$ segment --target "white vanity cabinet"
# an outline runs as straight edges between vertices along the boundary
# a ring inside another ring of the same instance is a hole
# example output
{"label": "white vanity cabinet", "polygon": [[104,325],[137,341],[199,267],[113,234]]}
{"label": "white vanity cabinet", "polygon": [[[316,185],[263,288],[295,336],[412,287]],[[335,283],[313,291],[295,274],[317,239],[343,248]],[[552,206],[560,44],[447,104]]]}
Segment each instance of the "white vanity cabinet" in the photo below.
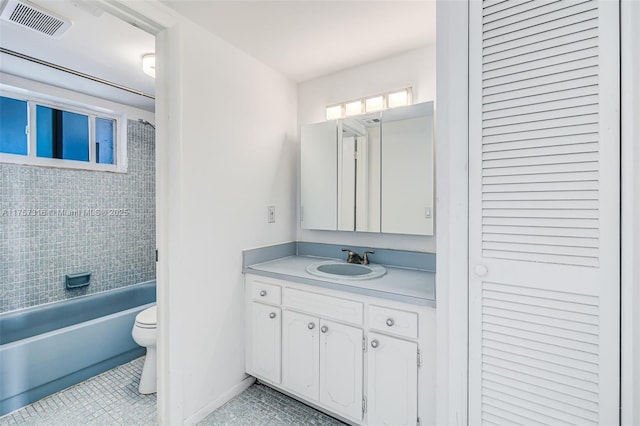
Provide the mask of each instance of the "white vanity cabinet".
{"label": "white vanity cabinet", "polygon": [[362,329],[284,309],[283,314],[282,365],[282,387],[315,402],[319,402],[345,417],[358,421],[362,420],[363,334]]}
{"label": "white vanity cabinet", "polygon": [[363,330],[358,328],[321,319],[320,352],[320,402],[336,412],[350,419],[361,421],[363,414]]}
{"label": "white vanity cabinet", "polygon": [[251,374],[268,380],[274,383],[280,383],[281,367],[281,312],[280,308],[270,306],[255,302],[251,302],[250,307],[250,315],[249,332],[251,344],[247,358],[247,372]]}
{"label": "white vanity cabinet", "polygon": [[367,374],[368,382],[367,386],[368,416],[368,424],[383,425],[412,425],[416,423],[416,418],[418,398],[418,347],[417,343],[396,338],[376,333],[368,333]]}
{"label": "white vanity cabinet", "polygon": [[435,424],[435,310],[431,307],[415,305],[255,275],[246,274],[247,302],[247,340],[246,371],[272,386],[352,424],[373,425],[396,425]]}
{"label": "white vanity cabinet", "polygon": [[280,286],[258,281],[252,283],[247,305],[246,320],[246,360],[245,365],[247,373],[267,380],[276,384],[280,383],[281,377],[281,344],[282,322],[280,305],[281,299]]}
{"label": "white vanity cabinet", "polygon": [[320,341],[320,324],[319,318],[284,309],[283,317],[282,363],[283,369],[282,386],[313,401],[319,401]]}

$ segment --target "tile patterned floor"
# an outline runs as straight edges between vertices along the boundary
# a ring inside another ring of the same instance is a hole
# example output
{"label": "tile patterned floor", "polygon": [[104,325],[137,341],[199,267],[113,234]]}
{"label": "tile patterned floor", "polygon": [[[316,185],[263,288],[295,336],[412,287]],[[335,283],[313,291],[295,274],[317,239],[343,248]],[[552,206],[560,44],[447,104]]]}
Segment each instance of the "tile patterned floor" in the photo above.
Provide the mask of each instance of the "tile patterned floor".
{"label": "tile patterned floor", "polygon": [[256,383],[244,392],[231,400],[200,422],[198,426],[258,426],[307,425],[330,426],[337,426],[345,424],[316,410],[284,395],[264,385]]}
{"label": "tile patterned floor", "polygon": [[78,425],[156,425],[156,395],[140,395],[137,390],[140,375],[144,361],[144,356],[94,377],[88,380],[38,401],[28,406],[0,418],[0,426],[13,425],[73,426]]}
{"label": "tile patterned floor", "polygon": [[[19,425],[65,426],[98,425],[150,426],[157,424],[156,403],[156,395],[140,395],[137,390],[140,374],[144,361],[142,357],[43,399],[12,413],[0,417],[0,426]],[[232,399],[198,424],[205,426],[241,425],[262,426],[306,425],[339,426],[343,423],[261,384],[255,384],[240,395]]]}

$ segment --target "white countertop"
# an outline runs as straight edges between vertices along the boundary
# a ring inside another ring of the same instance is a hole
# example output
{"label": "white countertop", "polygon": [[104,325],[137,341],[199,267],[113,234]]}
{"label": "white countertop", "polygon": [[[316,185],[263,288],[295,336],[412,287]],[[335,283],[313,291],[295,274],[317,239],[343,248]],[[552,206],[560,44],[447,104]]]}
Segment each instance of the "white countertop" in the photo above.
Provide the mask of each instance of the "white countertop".
{"label": "white countertop", "polygon": [[308,265],[325,260],[337,260],[325,258],[306,256],[289,256],[266,262],[250,265],[244,269],[244,273],[249,273],[283,279],[290,279],[294,277],[297,282],[345,291],[357,293],[415,304],[435,306],[435,272],[403,268],[384,265],[387,271],[385,275],[380,277],[366,280],[333,279],[323,278],[309,274],[306,270]]}

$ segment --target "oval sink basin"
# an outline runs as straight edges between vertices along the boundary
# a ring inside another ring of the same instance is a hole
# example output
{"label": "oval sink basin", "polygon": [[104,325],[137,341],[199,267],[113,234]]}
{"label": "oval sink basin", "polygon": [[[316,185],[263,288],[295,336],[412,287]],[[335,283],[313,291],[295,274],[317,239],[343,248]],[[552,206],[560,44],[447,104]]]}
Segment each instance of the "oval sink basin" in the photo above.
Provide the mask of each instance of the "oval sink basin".
{"label": "oval sink basin", "polygon": [[359,276],[371,273],[371,269],[365,266],[354,264],[347,264],[324,264],[317,267],[318,271],[330,274],[339,275],[355,276]]}
{"label": "oval sink basin", "polygon": [[363,280],[377,278],[385,274],[387,269],[380,265],[372,265],[352,264],[341,261],[330,260],[314,263],[306,267],[307,272],[313,275],[326,278],[354,280]]}

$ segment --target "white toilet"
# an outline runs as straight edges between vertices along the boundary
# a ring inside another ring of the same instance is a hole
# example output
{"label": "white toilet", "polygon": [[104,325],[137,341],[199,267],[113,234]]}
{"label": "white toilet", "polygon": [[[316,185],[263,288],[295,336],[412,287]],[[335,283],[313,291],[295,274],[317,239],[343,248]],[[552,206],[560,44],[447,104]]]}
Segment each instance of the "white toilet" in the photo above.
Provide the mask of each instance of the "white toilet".
{"label": "white toilet", "polygon": [[139,345],[147,348],[146,356],[141,376],[138,391],[143,394],[150,394],[156,392],[156,346],[157,336],[156,332],[157,316],[157,310],[155,305],[138,313],[135,319],[135,323],[132,330],[132,336],[135,342]]}

